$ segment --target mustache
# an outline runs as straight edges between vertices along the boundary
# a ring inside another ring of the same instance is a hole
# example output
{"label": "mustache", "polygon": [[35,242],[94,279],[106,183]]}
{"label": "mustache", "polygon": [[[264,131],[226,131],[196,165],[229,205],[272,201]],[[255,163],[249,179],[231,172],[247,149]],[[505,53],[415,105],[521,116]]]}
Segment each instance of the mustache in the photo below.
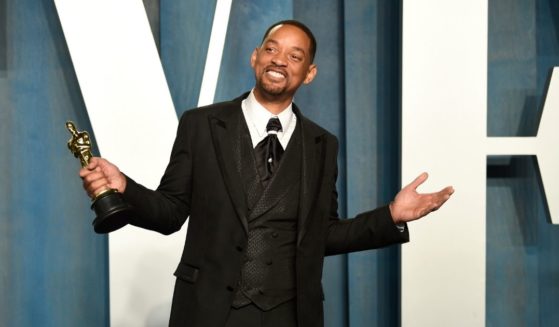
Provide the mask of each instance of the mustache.
{"label": "mustache", "polygon": [[266,72],[271,70],[272,71],[278,72],[284,75],[285,76],[287,76],[287,71],[285,69],[274,64],[266,66],[265,71]]}

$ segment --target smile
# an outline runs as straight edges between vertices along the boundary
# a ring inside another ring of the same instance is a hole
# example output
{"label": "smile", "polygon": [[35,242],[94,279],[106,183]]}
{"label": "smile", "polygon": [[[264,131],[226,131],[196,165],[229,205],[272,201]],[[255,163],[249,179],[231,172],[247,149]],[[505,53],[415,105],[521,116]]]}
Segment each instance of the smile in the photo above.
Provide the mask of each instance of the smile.
{"label": "smile", "polygon": [[267,74],[272,77],[276,79],[284,79],[286,74],[282,72],[277,71],[268,69],[267,71],[266,69],[266,74]]}

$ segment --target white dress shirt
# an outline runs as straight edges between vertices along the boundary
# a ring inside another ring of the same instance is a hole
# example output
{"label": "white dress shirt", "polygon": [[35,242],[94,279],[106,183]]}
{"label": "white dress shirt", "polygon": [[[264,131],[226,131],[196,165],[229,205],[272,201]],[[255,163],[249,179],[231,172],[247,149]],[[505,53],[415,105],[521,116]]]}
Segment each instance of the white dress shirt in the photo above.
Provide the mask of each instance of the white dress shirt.
{"label": "white dress shirt", "polygon": [[257,101],[252,90],[247,98],[243,100],[241,105],[243,114],[248,127],[254,149],[267,135],[266,126],[271,117],[278,117],[282,126],[282,131],[278,132],[277,135],[278,139],[284,150],[285,150],[290,139],[295,129],[297,119],[292,109],[292,103],[277,115],[272,114]]}

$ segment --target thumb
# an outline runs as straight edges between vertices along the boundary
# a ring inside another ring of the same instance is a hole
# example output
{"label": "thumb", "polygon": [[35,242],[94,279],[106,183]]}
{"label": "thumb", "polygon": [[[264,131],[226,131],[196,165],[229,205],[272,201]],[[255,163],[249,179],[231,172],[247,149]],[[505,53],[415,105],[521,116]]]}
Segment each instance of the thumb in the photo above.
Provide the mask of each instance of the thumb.
{"label": "thumb", "polygon": [[425,172],[421,174],[416,178],[411,183],[406,186],[406,188],[411,188],[414,190],[415,190],[428,179],[428,174],[429,173]]}
{"label": "thumb", "polygon": [[99,167],[100,159],[99,157],[91,157],[88,164],[85,168],[87,168],[89,170],[94,170],[98,165]]}
{"label": "thumb", "polygon": [[107,160],[101,157],[92,157],[86,169],[93,170],[97,168],[98,168],[103,171],[104,170],[111,165]]}

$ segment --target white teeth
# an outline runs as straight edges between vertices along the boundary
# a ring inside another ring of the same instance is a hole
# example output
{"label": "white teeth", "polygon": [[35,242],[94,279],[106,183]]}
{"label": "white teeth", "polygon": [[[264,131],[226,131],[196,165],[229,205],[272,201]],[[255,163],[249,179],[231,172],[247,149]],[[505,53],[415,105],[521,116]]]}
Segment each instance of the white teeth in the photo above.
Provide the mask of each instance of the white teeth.
{"label": "white teeth", "polygon": [[266,72],[276,78],[283,78],[284,76],[284,75],[278,72],[272,71],[270,71]]}

